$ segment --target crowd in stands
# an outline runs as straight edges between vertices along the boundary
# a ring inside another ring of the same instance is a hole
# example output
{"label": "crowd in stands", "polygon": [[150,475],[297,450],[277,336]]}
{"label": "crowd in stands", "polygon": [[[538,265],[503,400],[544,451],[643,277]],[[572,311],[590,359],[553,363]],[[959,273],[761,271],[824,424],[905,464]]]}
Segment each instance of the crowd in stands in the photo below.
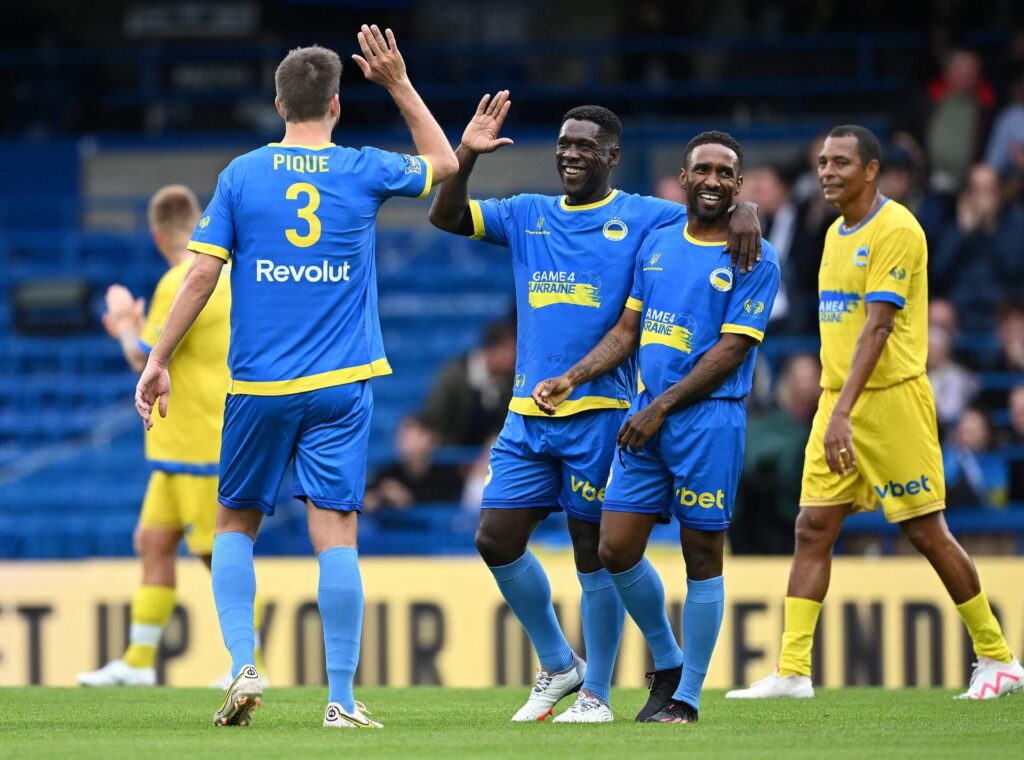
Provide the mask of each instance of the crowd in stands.
{"label": "crowd in stands", "polygon": [[[985,76],[979,56],[967,50],[950,50],[943,73],[928,84],[923,100],[929,105],[917,129],[896,131],[889,137],[881,182],[882,194],[908,206],[919,218],[929,241],[929,353],[927,370],[934,390],[946,473],[948,508],[1024,509],[1024,38],[1021,34],[1016,72],[1001,95]],[[479,348],[445,365],[420,415],[406,419],[397,435],[398,463],[379,472],[368,493],[368,508],[401,508],[432,500],[478,507],[489,446],[501,426],[512,390],[515,334],[513,321],[490,324]],[[779,367],[761,359],[751,400],[745,469],[731,535],[735,552],[788,554],[793,548],[792,524],[797,510],[804,447],[819,394],[820,367],[815,355],[799,353],[784,359]],[[783,266],[783,283],[771,317],[768,337],[817,335],[817,276],[824,235],[838,213],[824,201],[815,176],[821,138],[817,139],[800,162],[755,164],[745,168],[744,198],[758,202],[764,236],[773,242]],[[456,466],[436,460],[437,447],[477,447]],[[654,188],[658,195],[681,201],[677,180],[667,176]]]}

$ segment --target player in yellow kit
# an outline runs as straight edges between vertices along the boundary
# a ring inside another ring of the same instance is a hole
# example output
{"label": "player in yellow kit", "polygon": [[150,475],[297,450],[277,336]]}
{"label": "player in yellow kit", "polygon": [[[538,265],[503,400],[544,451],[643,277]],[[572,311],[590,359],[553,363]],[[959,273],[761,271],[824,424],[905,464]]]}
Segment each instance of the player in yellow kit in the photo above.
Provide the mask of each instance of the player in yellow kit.
{"label": "player in yellow kit", "polygon": [[978,662],[964,698],[992,698],[1024,688],[1024,670],[1012,654],[986,598],[971,559],[949,531],[943,516],[945,488],[933,393],[924,371],[927,354],[927,250],[924,232],[909,210],[878,192],[881,150],[877,137],[863,127],[848,125],[832,129],[819,156],[818,172],[825,199],[838,207],[842,215],[828,231],[819,272],[819,310],[823,391],[806,450],[795,549],[786,601],[783,640],[777,672],[748,688],[727,693],[730,698],[812,697],[811,651],[818,615],[829,584],[833,545],[848,513],[882,509],[887,520],[898,524],[912,545],[930,561],[952,598],[971,635]]}
{"label": "player in yellow kit", "polygon": [[[230,289],[226,275],[217,287],[208,306],[175,353],[171,369],[178,396],[166,423],[146,434],[146,455],[151,473],[135,536],[135,547],[143,566],[142,584],[132,598],[130,644],[123,656],[92,672],[79,674],[78,683],[88,686],[153,685],[157,682],[154,665],[162,631],[175,607],[175,557],[183,536],[190,552],[210,566],[217,504],[218,472],[222,420],[228,379],[227,358],[229,331]],[[170,266],[155,288],[147,317],[142,299],[136,300],[123,285],[112,285],[108,291],[104,327],[120,343],[127,362],[136,372],[144,368],[150,347],[155,344],[179,286],[194,257],[185,247],[201,213],[193,192],[182,185],[169,185],[159,190],[149,202],[148,221],[155,244]]]}

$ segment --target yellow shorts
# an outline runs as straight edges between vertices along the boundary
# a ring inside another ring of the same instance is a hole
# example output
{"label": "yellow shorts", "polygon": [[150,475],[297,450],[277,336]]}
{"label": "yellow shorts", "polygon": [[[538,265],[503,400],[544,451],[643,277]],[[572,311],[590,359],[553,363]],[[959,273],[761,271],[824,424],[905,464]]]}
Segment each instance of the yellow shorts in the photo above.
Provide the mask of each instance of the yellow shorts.
{"label": "yellow shorts", "polygon": [[189,552],[197,556],[203,556],[212,554],[218,499],[218,477],[214,475],[198,475],[153,471],[150,477],[139,520],[139,527],[146,528],[184,531]]}
{"label": "yellow shorts", "polygon": [[800,507],[835,506],[853,503],[853,511],[876,511],[880,505],[888,522],[899,522],[943,509],[945,505],[945,486],[942,456],[938,440],[934,397],[928,378],[923,375],[885,389],[863,391],[852,412],[853,441],[858,467],[841,477],[830,471],[824,455],[824,434],[839,394],[838,390],[823,390],[805,452],[800,501]]}

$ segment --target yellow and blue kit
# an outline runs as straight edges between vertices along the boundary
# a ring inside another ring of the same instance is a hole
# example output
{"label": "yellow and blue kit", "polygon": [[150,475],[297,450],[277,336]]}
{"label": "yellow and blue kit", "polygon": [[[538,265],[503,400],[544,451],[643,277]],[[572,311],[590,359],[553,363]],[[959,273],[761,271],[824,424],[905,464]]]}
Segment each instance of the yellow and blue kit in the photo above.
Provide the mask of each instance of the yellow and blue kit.
{"label": "yellow and blue kit", "polygon": [[[370,148],[354,149],[327,144],[318,146],[268,145],[234,159],[219,177],[215,194],[191,237],[190,250],[231,260],[232,293],[229,397],[226,406],[221,465],[220,502],[232,508],[257,508],[272,515],[278,487],[290,458],[296,457],[295,495],[326,509],[360,510],[365,486],[365,467],[372,399],[366,380],[392,372],[385,356],[378,315],[375,267],[375,219],[380,205],[392,196],[425,197],[431,188],[431,167],[428,159]],[[318,398],[286,399],[281,397],[314,393]]]}
{"label": "yellow and blue kit", "polygon": [[636,253],[646,236],[659,227],[685,220],[685,207],[663,200],[613,190],[602,201],[578,206],[567,205],[565,196],[526,195],[470,202],[474,238],[511,249],[517,304],[517,359],[514,393],[506,423],[492,449],[482,506],[486,508],[549,508],[566,511],[575,518],[598,523],[604,484],[615,448],[615,436],[636,389],[636,362],[630,361],[614,372],[576,388],[552,419],[543,414],[530,397],[537,382],[563,373],[594,347],[619,318],[631,286]]}
{"label": "yellow and blue kit", "polygon": [[[176,349],[169,367],[173,396],[166,419],[162,419],[145,437],[146,456],[152,469],[140,518],[141,527],[185,531],[187,544],[192,554],[205,555],[212,551],[217,499],[217,476],[225,395],[228,381],[227,357],[229,338],[230,289],[226,273],[218,283],[205,308]],[[164,274],[153,293],[146,322],[139,340],[140,347],[148,353],[159,337],[178,289],[191,263],[189,258]]]}
{"label": "yellow and blue kit", "polygon": [[[901,521],[943,508],[945,501],[944,473],[938,439],[934,397],[925,372],[927,353],[927,243],[919,223],[903,205],[885,198],[877,210],[853,228],[847,228],[840,217],[827,232],[819,274],[819,312],[823,390],[805,454],[800,506],[827,506],[853,504],[855,510],[875,510],[880,504],[889,521]],[[843,385],[848,376],[855,347],[866,320],[866,304],[877,300],[898,306],[893,327],[880,358],[851,414],[857,468],[841,477],[830,472],[824,454],[824,433]]]}
{"label": "yellow and blue kit", "polygon": [[[689,374],[700,359],[726,333],[745,335],[761,343],[780,283],[779,258],[770,243],[762,240],[762,259],[752,272],[741,275],[732,267],[730,254],[724,251],[725,242],[701,242],[688,235],[685,224],[664,228],[651,235],[637,255],[633,286],[626,306],[642,314],[639,355],[640,375],[645,387],[629,409],[633,415]],[[701,530],[723,530],[728,527],[743,462],[746,424],[745,396],[749,395],[756,358],[755,347],[731,376],[706,397],[669,415],[656,435],[638,452],[625,451],[613,463],[604,505],[605,510],[656,514],[665,522],[671,513],[686,527]]]}

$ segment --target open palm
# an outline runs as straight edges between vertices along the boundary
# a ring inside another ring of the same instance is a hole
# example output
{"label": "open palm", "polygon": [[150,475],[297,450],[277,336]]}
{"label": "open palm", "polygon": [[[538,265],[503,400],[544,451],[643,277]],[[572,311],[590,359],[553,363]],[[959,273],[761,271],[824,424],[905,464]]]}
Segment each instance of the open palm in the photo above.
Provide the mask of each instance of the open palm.
{"label": "open palm", "polygon": [[493,152],[504,145],[512,144],[512,140],[508,138],[500,138],[499,135],[510,108],[509,91],[503,90],[494,95],[484,95],[478,106],[475,114],[463,133],[462,144],[472,152],[476,154]]}

